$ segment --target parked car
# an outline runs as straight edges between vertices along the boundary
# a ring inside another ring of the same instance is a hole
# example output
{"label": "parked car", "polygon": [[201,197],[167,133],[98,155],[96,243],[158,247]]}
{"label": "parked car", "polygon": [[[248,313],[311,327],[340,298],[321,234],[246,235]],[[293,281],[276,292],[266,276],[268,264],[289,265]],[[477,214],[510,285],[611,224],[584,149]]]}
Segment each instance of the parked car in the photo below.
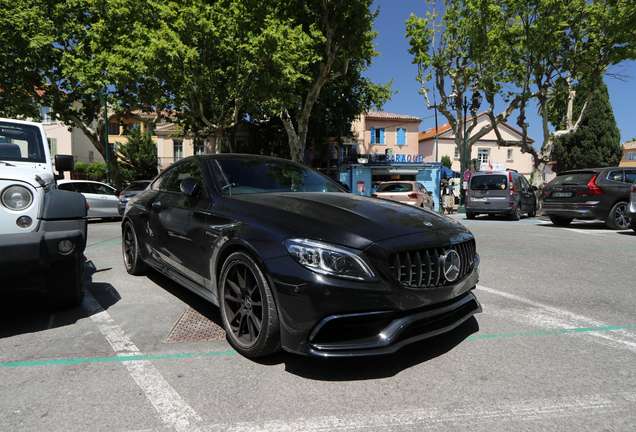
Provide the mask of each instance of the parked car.
{"label": "parked car", "polygon": [[490,171],[476,172],[471,175],[466,192],[465,208],[467,218],[471,219],[480,214],[486,214],[490,215],[503,214],[515,221],[519,220],[522,214],[526,214],[530,217],[536,217],[537,201],[535,193],[537,186],[531,186],[524,176],[513,170],[505,171]]}
{"label": "parked car", "polygon": [[631,219],[630,223],[630,227],[636,232],[636,181],[631,188],[630,200],[628,206],[625,216]]}
{"label": "parked car", "polygon": [[118,192],[115,188],[103,183],[94,181],[76,180],[59,180],[57,189],[77,192],[82,194],[86,199],[88,205],[87,218],[120,218],[117,206],[119,201],[118,196]]}
{"label": "parked car", "polygon": [[126,188],[125,187],[119,195],[119,201],[117,205],[119,215],[123,215],[125,211],[126,205],[128,201],[131,197],[136,195],[147,187],[151,182],[151,180],[139,180],[131,182]]}
{"label": "parked car", "polygon": [[631,188],[636,181],[636,168],[616,167],[608,167],[566,171],[559,174],[543,188],[543,214],[549,216],[551,221],[557,226],[567,226],[575,219],[590,220],[599,219],[603,220],[609,229],[620,230],[629,228],[630,221],[626,214]]}
{"label": "parked car", "polygon": [[463,226],[451,218],[415,207],[348,193],[341,185],[315,170],[287,160],[257,155],[218,154],[193,156],[180,160],[163,171],[146,189],[130,199],[122,224],[122,250],[125,267],[129,274],[140,275],[151,269],[159,271],[219,307],[228,342],[241,354],[248,357],[263,356],[279,350],[318,356],[356,356],[394,352],[404,345],[452,330],[482,309],[473,292],[479,277],[479,260],[473,235]]}
{"label": "parked car", "polygon": [[31,122],[2,118],[0,125],[0,291],[19,290],[44,290],[49,303],[55,307],[72,307],[80,304],[84,296],[84,255],[87,231],[86,210],[86,200],[80,195],[55,189],[56,179],[63,178],[62,171],[73,171],[74,160],[71,155],[55,155],[55,174],[44,128],[41,123]]}
{"label": "parked car", "polygon": [[391,181],[379,183],[377,190],[372,195],[372,197],[387,199],[432,210],[434,209],[434,201],[432,197],[432,192],[427,191],[425,187],[420,182],[414,181]]}

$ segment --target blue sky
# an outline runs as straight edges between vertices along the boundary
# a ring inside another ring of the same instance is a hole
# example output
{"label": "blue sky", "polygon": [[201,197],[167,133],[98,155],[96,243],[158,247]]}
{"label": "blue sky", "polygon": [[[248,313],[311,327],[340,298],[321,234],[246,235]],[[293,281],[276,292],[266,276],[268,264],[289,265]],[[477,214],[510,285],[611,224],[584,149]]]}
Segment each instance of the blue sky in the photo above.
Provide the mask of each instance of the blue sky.
{"label": "blue sky", "polygon": [[[376,39],[376,50],[382,55],[375,58],[371,67],[367,72],[367,76],[375,83],[387,84],[393,78],[392,89],[399,91],[383,106],[386,112],[416,116],[424,120],[420,124],[420,132],[435,126],[434,110],[428,110],[423,96],[419,94],[420,85],[416,80],[418,67],[412,63],[413,57],[408,53],[409,45],[405,36],[406,30],[405,22],[412,12],[419,17],[424,17],[428,9],[424,1],[400,0],[376,0],[373,7],[380,7],[380,12],[374,24],[379,33]],[[611,102],[618,127],[621,132],[621,143],[636,137],[636,111],[635,107],[636,91],[636,63],[630,62],[620,69],[628,78],[626,82],[606,77],[605,81],[608,86]],[[529,136],[541,143],[543,136],[540,119],[536,114],[536,108],[532,107],[526,112],[529,124]],[[445,117],[438,115],[438,125],[448,123]],[[506,107],[502,104],[494,106],[497,114]],[[517,112],[508,121],[515,127]]]}

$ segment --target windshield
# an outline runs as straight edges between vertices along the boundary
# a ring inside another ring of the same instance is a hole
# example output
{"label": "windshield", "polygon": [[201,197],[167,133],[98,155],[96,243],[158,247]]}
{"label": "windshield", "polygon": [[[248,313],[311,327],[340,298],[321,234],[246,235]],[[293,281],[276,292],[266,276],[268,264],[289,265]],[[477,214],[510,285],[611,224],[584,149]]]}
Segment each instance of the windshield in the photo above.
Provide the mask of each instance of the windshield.
{"label": "windshield", "polygon": [[507,185],[506,181],[507,177],[506,175],[483,175],[481,176],[472,176],[470,184],[470,189],[475,190],[502,190],[506,189]]}
{"label": "windshield", "polygon": [[219,189],[226,195],[279,192],[344,192],[337,183],[322,175],[304,166],[283,160],[251,158],[224,158],[210,160],[216,183]]}
{"label": "windshield", "polygon": [[4,161],[27,162],[33,162],[42,163],[46,162],[46,158],[40,132],[38,127],[30,125],[0,122],[0,160]]}

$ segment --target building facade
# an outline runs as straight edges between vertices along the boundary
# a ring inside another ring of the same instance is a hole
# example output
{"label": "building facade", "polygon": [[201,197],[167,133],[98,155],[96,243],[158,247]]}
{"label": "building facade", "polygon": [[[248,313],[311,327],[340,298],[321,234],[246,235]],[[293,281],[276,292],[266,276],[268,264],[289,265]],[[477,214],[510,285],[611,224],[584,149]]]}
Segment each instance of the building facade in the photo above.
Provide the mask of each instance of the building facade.
{"label": "building facade", "polygon": [[623,148],[623,157],[619,165],[619,166],[632,167],[636,167],[636,141],[633,141],[622,144]]}
{"label": "building facade", "polygon": [[[465,166],[470,169],[472,160],[476,160],[478,170],[493,169],[501,170],[513,169],[529,178],[533,170],[533,157],[527,153],[522,153],[520,147],[503,147],[498,145],[495,132],[491,131],[477,142],[473,144],[470,155],[466,155]],[[425,162],[440,162],[443,156],[449,156],[452,163],[451,169],[457,172],[461,172],[460,152],[455,142],[455,135],[450,125],[447,123],[437,128],[433,128],[419,134],[419,154],[423,155]],[[504,140],[509,141],[520,141],[522,136],[521,132],[505,122],[499,125],[499,130]],[[488,116],[485,112],[478,115],[477,127],[473,131],[477,131],[490,122]],[[528,137],[528,141],[531,145],[535,141]],[[437,134],[437,149],[435,138]]]}

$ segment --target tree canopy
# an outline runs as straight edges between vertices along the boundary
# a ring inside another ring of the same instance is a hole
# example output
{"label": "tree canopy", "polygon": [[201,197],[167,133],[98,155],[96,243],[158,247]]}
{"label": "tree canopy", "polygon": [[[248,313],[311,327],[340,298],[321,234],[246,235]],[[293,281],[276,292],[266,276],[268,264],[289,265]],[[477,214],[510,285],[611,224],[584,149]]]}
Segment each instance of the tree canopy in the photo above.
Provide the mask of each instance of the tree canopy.
{"label": "tree canopy", "polygon": [[[623,149],[620,143],[620,132],[617,126],[610,101],[607,86],[603,83],[597,88],[590,103],[586,114],[577,132],[570,137],[556,140],[553,155],[556,165],[553,171],[558,172],[567,170],[584,168],[618,166],[623,156]],[[575,117],[579,115],[585,102],[583,97],[578,96],[574,98],[573,113]]]}
{"label": "tree canopy", "polygon": [[[491,126],[496,125],[514,110],[519,109],[517,124],[522,130],[522,141],[506,142],[495,127],[500,146],[514,145],[533,155],[538,175],[533,176],[536,183],[541,181],[545,164],[551,160],[555,139],[572,136],[578,130],[585,115],[594,92],[609,67],[635,57],[634,33],[626,23],[634,14],[633,4],[624,0],[466,0],[458,3],[448,0],[440,27],[434,27],[434,13],[424,18],[411,17],[407,24],[407,37],[411,38],[412,52],[421,68],[419,79],[424,83],[433,79],[442,100],[437,106],[460,136],[461,124],[447,109],[448,101],[444,76],[451,76],[451,86],[461,98],[462,93],[474,89],[483,91],[492,108],[495,94],[500,94],[508,105],[497,117],[490,108]],[[543,128],[543,141],[539,151],[528,143],[525,110],[532,99],[539,103]],[[564,121],[557,130],[551,131],[550,126],[556,109],[565,112]],[[576,93],[584,100],[581,112],[575,117],[572,104]],[[441,31],[441,42],[433,48],[435,28]],[[471,133],[468,143],[476,141],[483,129],[475,135]],[[424,95],[429,90],[423,85]]]}

